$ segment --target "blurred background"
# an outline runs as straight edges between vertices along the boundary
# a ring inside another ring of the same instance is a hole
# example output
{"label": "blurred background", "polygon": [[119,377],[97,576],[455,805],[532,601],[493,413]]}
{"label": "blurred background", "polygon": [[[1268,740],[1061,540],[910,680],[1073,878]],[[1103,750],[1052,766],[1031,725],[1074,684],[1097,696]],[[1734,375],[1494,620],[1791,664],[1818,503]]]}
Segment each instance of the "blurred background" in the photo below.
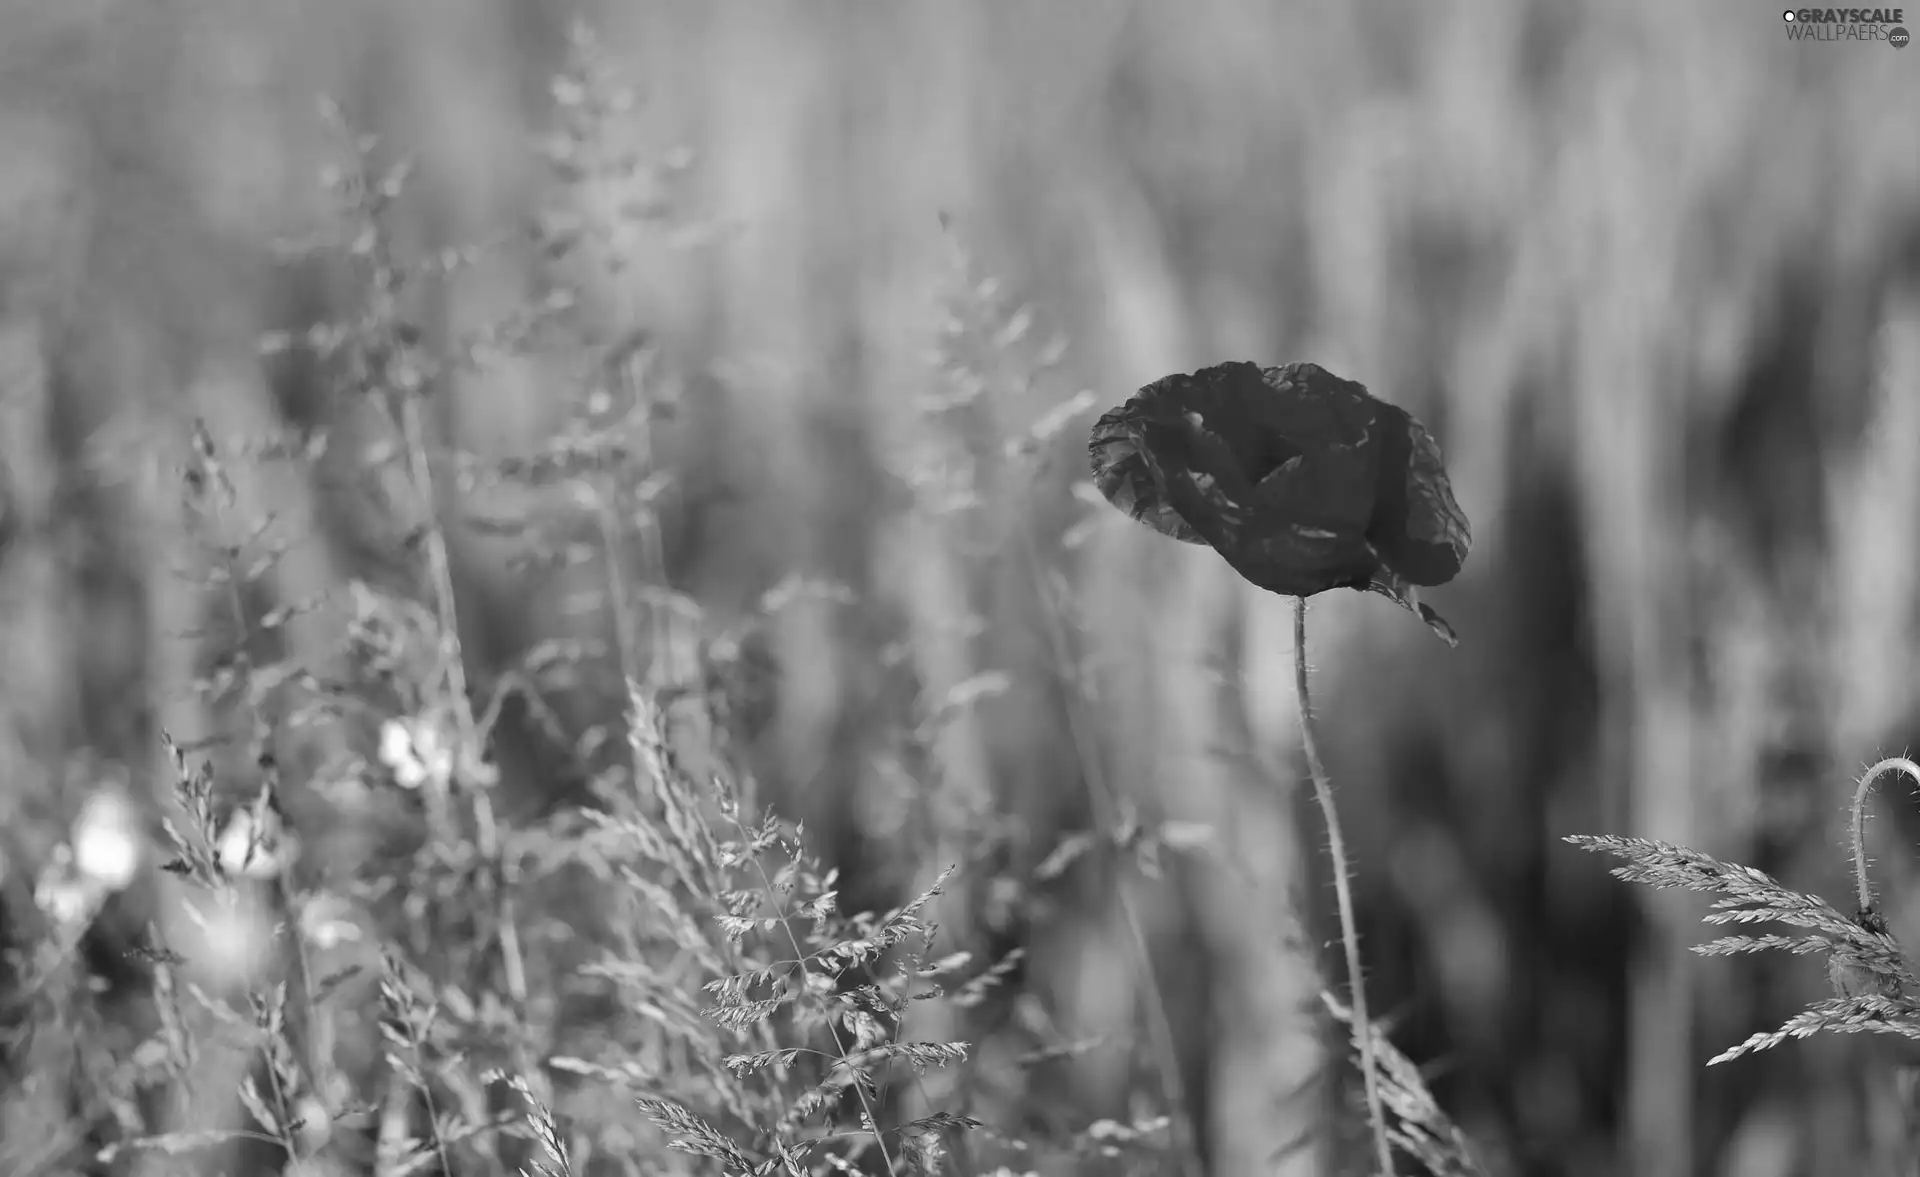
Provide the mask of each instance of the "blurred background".
{"label": "blurred background", "polygon": [[[1303,1091],[1329,1063],[1313,959],[1334,931],[1322,827],[1302,799],[1289,602],[1241,584],[1211,551],[1172,543],[1077,495],[1092,416],[1160,376],[1230,359],[1316,362],[1413,411],[1439,439],[1476,541],[1464,575],[1427,596],[1463,635],[1456,651],[1381,598],[1337,592],[1314,599],[1308,638],[1325,755],[1346,817],[1374,1006],[1497,1173],[1790,1176],[1901,1171],[1897,1052],[1868,1036],[1816,1039],[1707,1070],[1705,1059],[1827,992],[1817,961],[1695,958],[1705,901],[1626,887],[1561,836],[1605,832],[1669,839],[1757,866],[1851,911],[1842,824],[1856,773],[1920,737],[1920,137],[1920,53],[1873,42],[1788,43],[1779,11],[1754,4],[1120,2],[635,3],[10,0],[0,7],[0,393],[0,850],[30,875],[37,834],[80,810],[83,783],[119,771],[143,800],[168,788],[154,738],[197,666],[169,569],[178,523],[124,459],[101,470],[101,438],[177,437],[195,414],[234,430],[313,416],[301,370],[260,358],[256,338],[337,315],[354,295],[335,272],[275,248],[325,219],[323,91],[391,151],[420,153],[396,223],[416,252],[514,238],[552,195],[535,148],[553,125],[570,19],[584,17],[636,99],[606,130],[669,174],[674,229],[635,236],[631,266],[594,279],[584,316],[611,337],[639,329],[677,392],[653,459],[681,480],[660,511],[663,578],[724,621],[792,574],[848,585],[861,607],[809,600],[784,611],[757,658],[752,764],[777,808],[808,821],[853,904],[887,906],[927,881],[930,861],[896,839],[900,672],[928,698],[977,695],[918,770],[1019,826],[1005,853],[1032,868],[1065,839],[1134,812],[1189,833],[1152,883],[1065,873],[1047,905],[1010,918],[963,885],[947,918],[1031,951],[1021,980],[1071,1036],[1133,1034],[1141,986],[1118,889],[1144,920],[1189,1107],[1216,1173],[1332,1172],[1321,1150],[1276,1151],[1327,1116]],[[542,361],[510,359],[453,384],[438,427],[478,453],[512,454],[551,432],[560,407]],[[391,544],[322,484],[280,480],[248,489],[331,539],[286,561],[262,608],[379,571]],[[560,606],[522,592],[498,544],[456,551],[470,652],[497,665],[566,623]],[[539,294],[538,253],[513,246],[506,262],[447,282],[433,313],[449,329],[494,318]],[[1919,808],[1891,793],[1870,833],[1894,934],[1913,944]],[[1091,1053],[1033,1098],[1126,1118],[1137,1077]],[[506,792],[527,813],[553,804],[551,761],[502,747]],[[1075,415],[1018,462],[1003,451],[1062,403]]]}

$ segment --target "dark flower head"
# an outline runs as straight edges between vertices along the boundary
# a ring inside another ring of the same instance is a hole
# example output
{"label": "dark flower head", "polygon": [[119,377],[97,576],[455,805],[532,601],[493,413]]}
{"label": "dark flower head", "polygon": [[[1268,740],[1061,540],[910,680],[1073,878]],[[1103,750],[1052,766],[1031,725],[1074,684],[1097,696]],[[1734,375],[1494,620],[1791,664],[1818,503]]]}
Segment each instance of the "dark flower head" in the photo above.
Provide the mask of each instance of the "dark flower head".
{"label": "dark flower head", "polygon": [[1459,572],[1470,547],[1469,525],[1453,496],[1438,449],[1426,430],[1405,411],[1309,362],[1265,369],[1240,361],[1164,378],[1102,416],[1092,430],[1090,449],[1095,484],[1114,505],[1167,536],[1213,547],[1247,580],[1272,592],[1303,598],[1335,587],[1376,591],[1415,611],[1451,645],[1457,640],[1450,626],[1417,598],[1416,587],[1444,584]]}

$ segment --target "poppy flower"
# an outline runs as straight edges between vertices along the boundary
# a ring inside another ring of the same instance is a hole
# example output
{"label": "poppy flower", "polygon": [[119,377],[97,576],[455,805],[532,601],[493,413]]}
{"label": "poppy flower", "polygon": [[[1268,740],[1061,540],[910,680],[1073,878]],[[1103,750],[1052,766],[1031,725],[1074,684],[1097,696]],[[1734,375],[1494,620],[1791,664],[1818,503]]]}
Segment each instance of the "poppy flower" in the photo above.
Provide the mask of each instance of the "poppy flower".
{"label": "poppy flower", "polygon": [[1438,448],[1426,430],[1407,412],[1308,362],[1266,369],[1238,361],[1163,378],[1103,415],[1093,427],[1089,448],[1095,484],[1109,501],[1138,520],[1175,539],[1213,547],[1246,580],[1271,592],[1303,598],[1335,587],[1379,592],[1421,616],[1449,645],[1457,643],[1452,627],[1418,599],[1417,588],[1445,583],[1459,573],[1470,546],[1469,524],[1453,496]]}

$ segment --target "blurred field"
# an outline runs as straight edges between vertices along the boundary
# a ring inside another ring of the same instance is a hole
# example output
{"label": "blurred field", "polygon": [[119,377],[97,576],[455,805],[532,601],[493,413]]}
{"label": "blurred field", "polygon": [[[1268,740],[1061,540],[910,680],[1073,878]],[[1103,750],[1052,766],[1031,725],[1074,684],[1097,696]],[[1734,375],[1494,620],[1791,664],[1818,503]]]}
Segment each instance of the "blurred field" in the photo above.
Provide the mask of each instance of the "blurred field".
{"label": "blurred field", "polygon": [[[1158,376],[1228,359],[1312,360],[1414,411],[1438,437],[1477,541],[1465,575],[1431,597],[1463,635],[1455,652],[1377,597],[1316,597],[1308,633],[1326,750],[1353,842],[1372,1000],[1497,1173],[1812,1175],[1903,1172],[1891,1047],[1860,1037],[1803,1042],[1707,1071],[1704,1060],[1824,991],[1810,961],[1695,959],[1704,901],[1653,903],[1559,840],[1564,833],[1626,833],[1687,843],[1844,901],[1841,825],[1853,773],[1920,738],[1920,140],[1920,55],[1877,44],[1787,44],[1777,11],[1750,5],[1096,3],[820,3],[653,3],[582,9],[638,101],[609,127],[645,159],[672,161],[665,230],[634,235],[634,265],[592,284],[579,321],[605,339],[641,328],[678,403],[649,457],[680,478],[631,568],[698,601],[711,633],[791,573],[845,583],[862,604],[797,603],[753,654],[752,764],[772,804],[811,827],[853,907],[898,904],[945,862],[903,834],[903,777],[1015,821],[994,869],[1018,873],[1106,815],[1087,790],[1108,788],[1148,817],[1214,826],[1219,843],[1169,856],[1158,884],[1088,865],[1012,916],[963,871],[940,918],[958,939],[1031,950],[1021,981],[1070,1037],[1136,1033],[1141,995],[1116,890],[1145,910],[1186,1090],[1217,1173],[1335,1172],[1326,1148],[1271,1154],[1334,1112],[1307,953],[1331,934],[1320,825],[1300,800],[1289,603],[1241,585],[1220,561],[1076,500],[1088,413],[1050,441],[1037,469],[1002,458],[1002,445],[1082,388],[1104,409]],[[206,664],[197,599],[169,570],[185,524],[137,455],[183,447],[193,415],[242,433],[318,413],[312,372],[257,356],[256,337],[341,314],[356,293],[327,263],[282,261],[270,243],[323,223],[321,90],[419,168],[395,215],[404,247],[422,252],[510,236],[553,194],[531,148],[551,124],[569,11],[471,0],[384,5],[103,0],[66,6],[0,7],[0,809],[8,904],[32,906],[30,878],[112,764],[156,807],[171,782],[156,736],[214,722],[183,699]],[[358,578],[391,585],[399,532],[354,488],[316,477],[249,481],[249,496],[328,538],[291,552],[252,604],[261,611]],[[515,572],[509,543],[472,540],[453,552],[469,657],[496,669],[546,636],[595,628]],[[556,427],[560,360],[516,358],[450,384],[436,428],[479,454],[516,454]],[[1107,1049],[1002,1094],[1008,1116],[1128,1118],[1149,1078]],[[518,246],[446,286],[427,310],[446,338],[538,296],[540,257]],[[566,763],[525,723],[499,750],[508,816],[535,816],[578,794]],[[1912,944],[1919,814],[1904,796],[1872,834],[1894,934]],[[991,671],[1008,687],[942,727],[924,764],[902,759],[903,681],[936,701]],[[1033,325],[939,360],[943,326],[987,275]],[[322,614],[290,627],[287,650],[326,664],[343,621]],[[661,625],[645,646],[655,682],[687,677]],[[1003,1025],[949,1027],[992,1069]],[[1093,702],[1062,686],[1060,642],[1084,662]],[[618,699],[566,703],[573,727],[607,719]],[[655,194],[586,188],[603,212]],[[1064,625],[1040,587],[1058,579],[1074,606]]]}

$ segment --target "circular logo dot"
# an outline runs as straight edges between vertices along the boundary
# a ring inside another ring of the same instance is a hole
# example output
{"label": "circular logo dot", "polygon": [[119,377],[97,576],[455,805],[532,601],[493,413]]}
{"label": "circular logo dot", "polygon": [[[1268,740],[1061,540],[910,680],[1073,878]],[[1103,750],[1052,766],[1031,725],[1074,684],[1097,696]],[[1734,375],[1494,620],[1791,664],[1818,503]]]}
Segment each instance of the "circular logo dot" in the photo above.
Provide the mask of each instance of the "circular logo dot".
{"label": "circular logo dot", "polygon": [[1904,49],[1908,45],[1910,38],[1908,30],[1903,27],[1896,27],[1888,31],[1888,41],[1897,49]]}
{"label": "circular logo dot", "polygon": [[1796,20],[1796,13],[1792,10],[1785,10],[1783,13],[1783,20],[1790,23]]}

